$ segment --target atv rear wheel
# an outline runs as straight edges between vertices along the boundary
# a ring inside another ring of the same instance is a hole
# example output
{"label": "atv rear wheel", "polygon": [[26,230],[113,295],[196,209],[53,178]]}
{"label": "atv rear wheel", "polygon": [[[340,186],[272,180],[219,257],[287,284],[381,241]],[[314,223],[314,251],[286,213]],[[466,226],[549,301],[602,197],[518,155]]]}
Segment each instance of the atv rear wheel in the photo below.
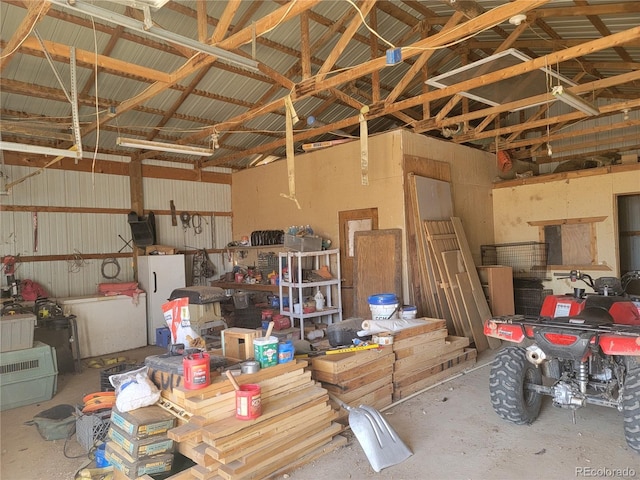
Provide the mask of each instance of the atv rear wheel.
{"label": "atv rear wheel", "polygon": [[543,384],[540,369],[531,364],[526,358],[526,352],[523,348],[512,346],[504,349],[496,354],[490,374],[490,396],[492,405],[495,411],[501,418],[517,424],[530,424],[538,417],[542,400],[542,394],[525,388],[527,383],[539,385]]}
{"label": "atv rear wheel", "polygon": [[627,374],[624,384],[623,403],[622,401],[625,437],[629,447],[636,451],[640,452],[640,370],[633,370]]}

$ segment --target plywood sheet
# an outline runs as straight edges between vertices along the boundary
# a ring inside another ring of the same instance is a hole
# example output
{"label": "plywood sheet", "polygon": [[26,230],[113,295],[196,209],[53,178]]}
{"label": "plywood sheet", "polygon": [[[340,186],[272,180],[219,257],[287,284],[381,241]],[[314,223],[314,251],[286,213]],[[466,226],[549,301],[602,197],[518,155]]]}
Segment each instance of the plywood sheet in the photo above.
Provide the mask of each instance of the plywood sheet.
{"label": "plywood sheet", "polygon": [[354,308],[355,316],[366,319],[371,318],[371,313],[368,302],[368,296],[383,293],[395,293],[400,299],[402,295],[402,229],[386,229],[367,232],[355,232],[354,283]]}
{"label": "plywood sheet", "polygon": [[453,216],[453,208],[451,186],[449,182],[422,177],[417,175],[415,176],[419,215],[422,220],[447,220]]}

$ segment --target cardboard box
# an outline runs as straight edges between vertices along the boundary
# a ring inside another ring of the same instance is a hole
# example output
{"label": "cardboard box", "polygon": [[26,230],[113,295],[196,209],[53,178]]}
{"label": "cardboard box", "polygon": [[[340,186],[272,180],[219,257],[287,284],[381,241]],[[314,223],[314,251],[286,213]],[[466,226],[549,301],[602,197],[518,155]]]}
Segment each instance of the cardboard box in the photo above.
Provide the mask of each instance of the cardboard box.
{"label": "cardboard box", "polygon": [[111,415],[111,423],[118,427],[130,437],[140,439],[155,435],[165,434],[169,430],[175,427],[176,422],[176,418],[170,413],[158,406],[152,406],[144,407],[128,412],[121,412],[114,408]]}

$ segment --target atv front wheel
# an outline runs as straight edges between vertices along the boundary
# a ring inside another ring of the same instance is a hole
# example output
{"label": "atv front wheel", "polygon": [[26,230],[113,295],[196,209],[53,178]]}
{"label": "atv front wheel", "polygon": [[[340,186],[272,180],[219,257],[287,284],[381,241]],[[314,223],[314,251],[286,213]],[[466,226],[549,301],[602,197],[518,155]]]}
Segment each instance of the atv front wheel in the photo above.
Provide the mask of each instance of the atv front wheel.
{"label": "atv front wheel", "polygon": [[490,396],[492,405],[496,413],[502,418],[516,424],[530,424],[537,418],[541,407],[542,397],[540,393],[527,389],[526,384],[542,385],[542,376],[540,370],[530,363],[526,358],[526,352],[523,348],[512,346],[499,351],[494,360],[490,375]]}
{"label": "atv front wheel", "polygon": [[640,370],[635,370],[627,374],[624,384],[623,403],[622,401],[625,437],[629,447],[636,451],[640,452]]}

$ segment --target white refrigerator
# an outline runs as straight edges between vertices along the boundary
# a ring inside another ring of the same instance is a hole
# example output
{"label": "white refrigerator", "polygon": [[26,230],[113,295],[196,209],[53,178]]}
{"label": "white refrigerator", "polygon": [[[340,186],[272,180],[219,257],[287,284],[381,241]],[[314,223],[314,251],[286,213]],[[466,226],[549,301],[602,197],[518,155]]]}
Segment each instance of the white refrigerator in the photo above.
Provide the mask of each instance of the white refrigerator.
{"label": "white refrigerator", "polygon": [[186,287],[185,258],[181,253],[174,255],[147,255],[138,257],[138,282],[141,288],[146,292],[147,310],[147,334],[148,344],[156,345],[156,329],[166,326],[161,305],[167,302],[173,290]]}

